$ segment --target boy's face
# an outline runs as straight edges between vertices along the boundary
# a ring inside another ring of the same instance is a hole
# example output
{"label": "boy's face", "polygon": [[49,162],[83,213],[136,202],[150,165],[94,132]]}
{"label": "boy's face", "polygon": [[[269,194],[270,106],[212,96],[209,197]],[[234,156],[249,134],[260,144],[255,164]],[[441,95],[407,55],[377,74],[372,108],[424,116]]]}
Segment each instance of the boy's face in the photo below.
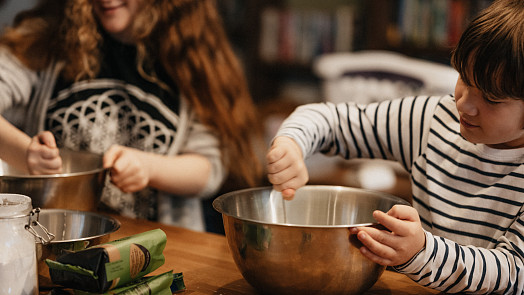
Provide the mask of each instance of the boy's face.
{"label": "boy's face", "polygon": [[524,147],[524,100],[510,98],[493,100],[495,99],[488,97],[477,88],[472,86],[467,86],[459,77],[455,90],[455,96],[456,104],[460,117],[460,133],[464,138],[473,143],[478,143],[485,144],[491,147],[501,149],[506,149]]}

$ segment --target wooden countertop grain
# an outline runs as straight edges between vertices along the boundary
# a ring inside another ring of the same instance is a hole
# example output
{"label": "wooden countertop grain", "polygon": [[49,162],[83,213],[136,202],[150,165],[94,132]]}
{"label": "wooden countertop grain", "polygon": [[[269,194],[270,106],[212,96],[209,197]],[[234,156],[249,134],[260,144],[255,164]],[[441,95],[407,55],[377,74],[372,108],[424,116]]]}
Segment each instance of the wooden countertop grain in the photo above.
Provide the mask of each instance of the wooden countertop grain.
{"label": "wooden countertop grain", "polygon": [[[142,220],[137,220],[115,215],[111,215],[121,222],[121,228],[110,236],[111,240],[120,238],[158,228],[162,229],[167,234],[167,243],[164,252],[166,263],[152,274],[159,274],[170,270],[183,273],[186,290],[180,294],[205,294],[222,295],[259,294],[243,278],[235,264],[224,236],[211,233],[196,232],[185,229]],[[376,284],[364,294],[371,295],[393,295],[397,294],[410,295],[438,294],[441,292],[420,286],[403,275],[392,271],[386,270]]]}

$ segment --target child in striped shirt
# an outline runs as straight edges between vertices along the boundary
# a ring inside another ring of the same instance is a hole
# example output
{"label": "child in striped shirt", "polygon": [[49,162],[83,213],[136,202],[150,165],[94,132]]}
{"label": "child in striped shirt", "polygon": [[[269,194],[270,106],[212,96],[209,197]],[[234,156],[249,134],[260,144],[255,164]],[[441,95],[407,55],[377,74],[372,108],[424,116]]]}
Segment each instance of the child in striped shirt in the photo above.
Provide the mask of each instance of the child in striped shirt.
{"label": "child in striped shirt", "polygon": [[374,218],[391,231],[384,231],[369,227],[351,229],[362,243],[361,254],[378,263],[390,266],[422,285],[446,292],[524,294],[524,288],[524,70],[524,0],[497,0],[480,14],[466,29],[452,56],[452,64],[459,73],[454,95],[409,97],[365,105],[358,105],[350,102],[338,104],[324,103],[301,106],[282,124],[267,154],[268,178],[276,190],[281,191],[285,197],[292,198],[296,189],[308,183],[308,175],[304,159],[318,152],[348,159],[358,157],[379,158],[397,161],[411,174],[413,207],[397,205],[387,212],[375,211]]}

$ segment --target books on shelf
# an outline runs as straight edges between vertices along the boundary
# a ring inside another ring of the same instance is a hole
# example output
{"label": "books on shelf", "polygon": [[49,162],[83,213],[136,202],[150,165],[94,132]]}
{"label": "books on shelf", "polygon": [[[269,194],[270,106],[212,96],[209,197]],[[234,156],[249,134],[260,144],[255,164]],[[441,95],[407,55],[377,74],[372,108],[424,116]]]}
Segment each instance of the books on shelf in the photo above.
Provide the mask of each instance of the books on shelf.
{"label": "books on shelf", "polygon": [[322,10],[288,9],[279,9],[271,7],[265,8],[261,15],[261,27],[259,51],[260,58],[266,62],[280,62],[296,64],[309,64],[317,55],[337,51],[351,51],[353,47],[354,31],[354,9],[350,6],[342,6],[332,11]]}
{"label": "books on shelf", "polygon": [[457,44],[464,29],[480,10],[488,6],[493,0],[399,0],[397,26],[398,32],[401,37],[401,41],[405,44],[412,45],[418,47],[451,47]]}
{"label": "books on shelf", "polygon": [[261,16],[261,24],[259,48],[259,54],[261,59],[265,61],[271,61],[276,60],[279,54],[279,41],[280,13],[279,9],[273,8],[267,8],[262,11]]}

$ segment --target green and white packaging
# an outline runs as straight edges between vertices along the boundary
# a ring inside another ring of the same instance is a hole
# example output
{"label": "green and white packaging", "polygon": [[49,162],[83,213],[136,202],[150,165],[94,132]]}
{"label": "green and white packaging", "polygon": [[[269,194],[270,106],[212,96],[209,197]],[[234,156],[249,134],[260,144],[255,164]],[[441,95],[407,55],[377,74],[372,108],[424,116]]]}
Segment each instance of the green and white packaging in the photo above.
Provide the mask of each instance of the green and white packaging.
{"label": "green and white packaging", "polygon": [[[147,277],[143,277],[124,286],[116,288],[107,292],[101,295],[148,295],[152,294],[159,295],[172,295],[171,287],[173,280],[173,274],[172,270],[162,274],[154,276]],[[75,290],[75,295],[93,295],[99,293],[92,293],[81,291]]]}
{"label": "green and white packaging", "polygon": [[95,293],[103,293],[138,279],[150,273],[165,263],[163,252],[167,239],[165,234],[161,229],[156,229],[85,249],[60,255],[56,261],[46,260],[46,264],[49,265],[51,280],[56,284],[69,288]]}

